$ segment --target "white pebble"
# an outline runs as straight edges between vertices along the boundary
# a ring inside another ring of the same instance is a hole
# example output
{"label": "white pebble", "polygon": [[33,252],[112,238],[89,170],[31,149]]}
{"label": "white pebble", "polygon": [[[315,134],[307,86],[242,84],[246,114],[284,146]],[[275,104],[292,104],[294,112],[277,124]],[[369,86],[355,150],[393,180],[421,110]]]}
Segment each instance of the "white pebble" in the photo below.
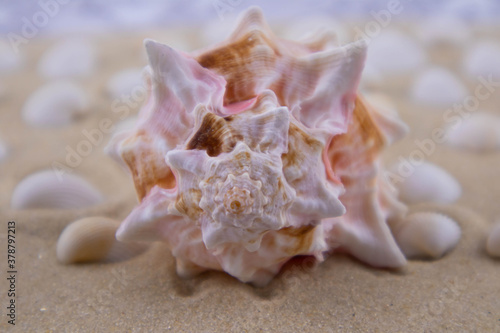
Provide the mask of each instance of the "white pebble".
{"label": "white pebble", "polygon": [[46,84],[34,92],[27,100],[23,108],[23,118],[29,124],[34,126],[45,127],[67,125],[87,112],[88,108],[88,99],[86,93],[75,83],[71,81],[61,80]]}
{"label": "white pebble", "polygon": [[455,76],[452,72],[444,68],[437,67],[433,67],[426,70],[417,76],[412,88],[412,96],[415,101],[424,104],[439,107],[446,107],[450,106],[454,103],[458,103],[464,100],[467,95],[467,89]]}
{"label": "white pebble", "polygon": [[109,80],[107,84],[107,90],[113,98],[119,98],[123,96],[130,96],[133,91],[137,90],[144,94],[144,85],[142,79],[142,68],[132,68],[130,69],[126,69],[114,74]]}
{"label": "white pebble", "polygon": [[484,40],[469,46],[468,51],[465,55],[464,60],[464,69],[468,75],[475,79],[479,76],[487,78],[491,75],[498,80],[500,77],[500,44],[494,41]]}
{"label": "white pebble", "polygon": [[369,42],[367,59],[367,63],[377,69],[384,75],[395,75],[406,74],[417,70],[425,63],[426,56],[421,46],[410,37],[398,31],[392,30],[384,30],[378,35],[373,37]]}
{"label": "white pebble", "polygon": [[19,53],[15,51],[11,45],[0,40],[0,73],[8,73],[20,68],[19,67],[22,65],[22,59]]}
{"label": "white pebble", "polygon": [[406,217],[402,223],[400,229],[395,232],[395,238],[402,251],[407,258],[427,258],[436,259],[441,257],[455,247],[459,240],[461,235],[461,230],[454,220],[442,214],[428,212],[412,213]]}
{"label": "white pebble", "polygon": [[38,72],[43,76],[47,78],[74,77],[80,77],[90,75],[94,69],[96,61],[96,53],[93,46],[90,42],[83,40],[71,39],[69,40],[61,41],[45,52],[38,63]]}
{"label": "white pebble", "polygon": [[59,261],[64,264],[87,262],[112,262],[123,261],[141,253],[147,248],[147,245],[135,242],[121,242],[116,240],[115,234],[121,222],[109,218],[101,217],[88,217],[73,222],[64,229],[59,238],[57,244],[57,257]]}
{"label": "white pebble", "polygon": [[500,117],[489,113],[481,112],[473,113],[467,118],[462,118],[459,123],[448,128],[446,134],[447,143],[453,146],[474,151],[484,151],[498,149],[500,148]]}
{"label": "white pebble", "polygon": [[399,196],[401,200],[409,204],[415,204],[425,202],[432,202],[445,204],[454,202],[460,197],[462,190],[458,181],[445,170],[431,163],[425,162],[417,166],[414,166],[405,160],[392,169],[396,176],[394,180],[395,185],[399,191]]}
{"label": "white pebble", "polygon": [[500,222],[494,225],[491,229],[487,240],[486,249],[489,255],[493,257],[500,257]]}
{"label": "white pebble", "polygon": [[74,209],[83,208],[103,202],[103,197],[100,192],[84,179],[76,175],[70,174],[59,175],[56,170],[43,170],[30,175],[23,179],[15,188],[12,196],[11,205],[12,209],[35,209],[39,208],[56,209]]}
{"label": "white pebble", "polygon": [[4,160],[8,153],[7,145],[0,139],[0,163],[3,159]]}
{"label": "white pebble", "polygon": [[416,32],[416,33],[420,40],[429,45],[442,43],[460,45],[467,43],[471,37],[471,31],[467,24],[457,16],[447,15],[441,15],[437,16],[434,16],[428,19],[421,21]]}

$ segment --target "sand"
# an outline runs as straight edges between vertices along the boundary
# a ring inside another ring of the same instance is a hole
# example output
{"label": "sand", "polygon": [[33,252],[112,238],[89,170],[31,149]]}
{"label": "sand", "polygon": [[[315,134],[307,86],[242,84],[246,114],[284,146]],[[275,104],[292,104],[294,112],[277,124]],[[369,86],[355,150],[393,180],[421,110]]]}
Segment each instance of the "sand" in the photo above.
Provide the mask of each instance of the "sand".
{"label": "sand", "polygon": [[[82,131],[97,128],[102,119],[109,118],[116,124],[119,119],[111,111],[112,98],[105,93],[105,84],[112,74],[122,69],[145,65],[141,40],[148,35],[166,43],[171,33],[153,33],[141,35],[102,36],[93,39],[99,50],[98,69],[88,77],[78,80],[91,96],[92,104],[89,115],[69,126],[53,129],[32,128],[23,122],[21,112],[24,100],[45,81],[36,73],[36,63],[41,53],[53,44],[53,40],[34,40],[22,47],[27,61],[22,71],[0,77],[7,90],[5,96],[0,98],[0,136],[9,146],[9,155],[0,165],[0,226],[1,254],[0,304],[1,310],[0,331],[41,332],[376,332],[500,332],[500,262],[487,256],[484,249],[486,232],[500,214],[500,178],[498,174],[500,152],[480,153],[466,152],[441,144],[426,158],[449,171],[463,186],[463,196],[453,205],[423,205],[411,207],[411,211],[430,210],[447,213],[462,227],[462,237],[456,248],[442,259],[434,261],[410,261],[404,269],[396,271],[375,269],[345,255],[334,255],[318,266],[308,260],[294,260],[264,289],[244,284],[222,272],[209,272],[190,280],[184,280],[176,276],[174,259],[163,244],[155,244],[146,252],[125,262],[62,266],[56,259],[56,241],[66,225],[79,218],[90,216],[105,216],[122,220],[136,204],[132,181],[119,165],[102,152],[109,134],[71,171],[84,177],[106,195],[105,203],[83,210],[10,210],[10,199],[15,186],[30,173],[51,167],[54,161],[65,164],[67,146],[74,149],[84,138]],[[443,109],[413,105],[409,95],[412,77],[408,75],[384,81],[376,90],[387,94],[395,101],[402,118],[412,127],[408,137],[391,147],[383,157],[390,164],[418,149],[413,140],[429,138],[433,129],[443,125]],[[16,221],[16,327],[7,323],[8,290],[6,252],[7,221]],[[434,62],[452,69],[467,83],[471,92],[477,84],[476,80],[467,80],[458,69],[460,48],[453,46],[439,46],[429,50]],[[500,115],[500,91],[495,91],[489,99],[481,102],[480,108]]]}

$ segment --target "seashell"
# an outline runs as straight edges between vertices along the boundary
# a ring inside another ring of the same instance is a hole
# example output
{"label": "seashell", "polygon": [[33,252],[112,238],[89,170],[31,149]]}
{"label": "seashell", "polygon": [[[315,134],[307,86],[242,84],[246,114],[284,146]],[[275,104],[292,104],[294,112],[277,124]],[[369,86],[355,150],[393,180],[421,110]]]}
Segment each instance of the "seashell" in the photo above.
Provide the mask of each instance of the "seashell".
{"label": "seashell", "polygon": [[0,139],[0,162],[5,159],[8,153],[8,149],[7,146],[4,141]]}
{"label": "seashell", "polygon": [[463,67],[465,71],[470,77],[475,79],[479,76],[487,78],[492,76],[498,80],[500,77],[500,44],[493,40],[483,40],[477,42],[469,47],[464,57],[463,63]]}
{"label": "seashell", "polygon": [[399,75],[416,71],[426,62],[426,55],[422,47],[410,37],[399,31],[386,29],[370,40],[370,44],[367,61],[368,65],[376,69],[385,75]]}
{"label": "seashell", "polygon": [[494,150],[500,148],[500,117],[495,115],[483,112],[476,112],[471,114],[466,118],[461,118],[459,123],[446,129],[446,140],[447,144],[463,149],[466,149],[479,152],[482,151]]}
{"label": "seashell", "polygon": [[406,203],[411,204],[416,204],[426,202],[432,202],[446,204],[455,202],[461,195],[462,191],[459,182],[445,170],[435,164],[424,162],[417,166],[413,166],[409,163],[401,163],[394,167],[392,171],[398,176],[393,178],[398,180],[395,185],[399,192],[400,199]]}
{"label": "seashell", "polygon": [[436,67],[432,67],[427,69],[418,75],[413,85],[411,93],[414,101],[431,106],[444,107],[450,106],[454,103],[458,103],[464,100],[467,95],[467,89],[451,72],[444,68]]}
{"label": "seashell", "polygon": [[55,81],[44,85],[34,92],[26,101],[23,108],[23,118],[28,124],[39,127],[49,127],[65,125],[69,124],[77,118],[85,114],[88,108],[88,98],[85,92],[75,82],[63,80],[64,81]]}
{"label": "seashell", "polygon": [[90,75],[94,70],[96,63],[96,52],[94,47],[89,41],[77,39],[69,39],[58,42],[43,54],[38,63],[38,71],[43,77],[50,78],[84,77]]}
{"label": "seashell", "polygon": [[459,46],[467,43],[470,39],[472,35],[472,31],[467,25],[459,16],[447,15],[436,15],[424,20],[420,23],[416,32],[417,35],[421,41],[428,45],[445,44],[450,44]]}
{"label": "seashell", "polygon": [[120,242],[116,240],[115,234],[121,222],[109,218],[101,217],[88,217],[73,222],[64,229],[59,238],[57,244],[57,257],[59,261],[64,264],[91,262],[114,262],[126,260],[142,253],[147,249],[147,245],[136,242]]}
{"label": "seashell", "polygon": [[460,227],[456,223],[456,222],[447,216],[437,213],[421,212],[411,214],[406,217],[400,229],[395,231],[394,235],[401,249],[407,258],[424,258],[437,259],[453,249],[459,241],[461,233]]}
{"label": "seashell", "polygon": [[22,57],[19,52],[19,50],[15,51],[14,47],[0,40],[0,73],[6,74],[14,71],[20,68],[23,62]]}
{"label": "seashell", "polygon": [[115,135],[121,132],[126,132],[134,128],[135,124],[136,124],[138,119],[137,116],[131,116],[129,117],[124,119],[116,124],[114,130],[113,135]]}
{"label": "seashell", "polygon": [[84,179],[76,175],[66,174],[61,176],[52,170],[43,170],[30,175],[22,180],[15,188],[12,196],[11,205],[12,209],[34,209],[38,208],[61,209],[77,209],[86,207],[97,204],[103,201],[103,197],[100,192],[91,185]]}
{"label": "seashell", "polygon": [[113,98],[119,98],[125,96],[130,96],[135,89],[143,90],[142,69],[134,68],[129,68],[121,71],[113,75],[109,80],[106,87],[107,90]]}
{"label": "seashell", "polygon": [[400,267],[407,262],[393,237],[387,221],[405,216],[407,207],[397,200],[397,193],[380,170],[380,153],[388,144],[404,135],[407,130],[393,111],[376,110],[356,92],[366,54],[366,42],[362,40],[338,47],[332,34],[326,33],[309,40],[298,42],[277,38],[264,20],[260,9],[250,8],[245,13],[233,33],[223,43],[187,54],[151,40],[144,42],[150,62],[145,72],[149,95],[132,130],[116,134],[107,149],[112,156],[124,162],[130,169],[140,203],[121,224],[116,234],[118,240],[162,241],[167,243],[176,260],[178,275],[189,276],[208,269],[223,270],[242,281],[262,285],[268,283],[288,260],[297,255],[312,255],[321,261],[325,252],[339,251],[348,252],[373,266]]}
{"label": "seashell", "polygon": [[488,236],[487,240],[486,247],[487,252],[490,256],[500,258],[500,223],[496,223],[491,229]]}

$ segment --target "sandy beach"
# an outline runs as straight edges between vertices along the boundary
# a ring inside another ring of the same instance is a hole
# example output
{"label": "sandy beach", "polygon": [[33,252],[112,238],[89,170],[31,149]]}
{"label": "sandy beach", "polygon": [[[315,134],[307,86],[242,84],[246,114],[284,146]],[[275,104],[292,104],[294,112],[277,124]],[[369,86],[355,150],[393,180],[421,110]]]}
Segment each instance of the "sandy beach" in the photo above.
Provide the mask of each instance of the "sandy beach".
{"label": "sandy beach", "polygon": [[[137,202],[131,178],[118,164],[102,151],[112,134],[103,133],[103,138],[74,168],[67,164],[68,147],[75,149],[85,137],[81,132],[98,128],[102,119],[110,119],[115,126],[120,120],[110,109],[114,99],[106,93],[106,83],[117,70],[145,66],[142,39],[151,37],[167,44],[173,32],[154,32],[147,34],[101,36],[91,39],[98,51],[97,70],[78,81],[90,96],[91,104],[87,115],[69,125],[55,128],[37,128],[24,123],[21,113],[24,102],[30,94],[45,82],[36,72],[38,58],[55,40],[34,40],[24,46],[25,65],[18,71],[0,78],[6,92],[0,99],[0,136],[7,144],[10,153],[0,164],[0,230],[2,279],[0,283],[1,331],[38,332],[392,332],[500,332],[500,262],[489,257],[484,250],[487,231],[500,214],[499,151],[480,153],[461,150],[441,143],[426,159],[444,168],[461,183],[463,194],[453,205],[423,204],[410,207],[411,211],[433,211],[445,213],[454,219],[462,228],[462,237],[454,250],[437,261],[411,260],[403,270],[394,271],[372,268],[348,256],[332,255],[318,266],[308,258],[299,258],[289,263],[267,287],[257,288],[244,284],[222,272],[208,272],[190,280],[180,279],[175,272],[175,261],[164,244],[156,243],[142,254],[123,262],[70,265],[61,265],[56,258],[57,239],[66,225],[80,218],[91,216],[104,216],[120,220],[127,216]],[[83,177],[103,193],[105,200],[102,204],[79,210],[12,210],[10,203],[14,188],[28,174],[53,167],[54,162],[67,166],[69,171]],[[442,109],[413,104],[408,92],[413,81],[410,74],[385,81],[373,90],[387,94],[395,103],[402,118],[412,130],[405,139],[390,147],[384,155],[384,161],[388,166],[418,148],[414,141],[429,138],[433,129],[442,126]],[[16,327],[7,323],[8,289],[6,247],[7,221],[16,221]],[[427,50],[435,63],[453,69],[472,92],[479,82],[465,77],[459,69],[460,58],[455,55],[461,51],[454,46],[442,45]],[[495,90],[489,99],[481,101],[480,109],[500,115],[500,90]],[[131,116],[138,111],[138,105],[129,108]],[[487,30],[476,33],[494,37]]]}

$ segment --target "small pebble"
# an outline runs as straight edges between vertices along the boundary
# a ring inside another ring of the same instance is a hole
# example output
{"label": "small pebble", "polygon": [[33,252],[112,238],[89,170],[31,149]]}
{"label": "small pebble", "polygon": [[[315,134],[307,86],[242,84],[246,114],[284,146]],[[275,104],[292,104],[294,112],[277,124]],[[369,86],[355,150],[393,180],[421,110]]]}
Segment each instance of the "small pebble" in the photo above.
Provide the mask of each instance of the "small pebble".
{"label": "small pebble", "polygon": [[46,84],[36,90],[26,101],[23,108],[23,118],[29,125],[40,127],[49,127],[60,126],[69,124],[86,113],[88,109],[88,99],[87,95],[79,85],[74,82],[65,80],[58,80]]}
{"label": "small pebble", "polygon": [[431,106],[440,107],[449,107],[454,103],[458,103],[464,100],[467,95],[467,89],[455,76],[452,72],[444,68],[436,67],[427,69],[418,75],[412,87],[412,96],[414,101],[420,103]]}
{"label": "small pebble", "polygon": [[386,30],[381,31],[380,33],[369,40],[367,60],[367,64],[374,67],[384,75],[398,75],[405,74],[419,70],[426,60],[426,55],[423,49],[415,40],[403,33],[395,30]]}
{"label": "small pebble", "polygon": [[38,72],[44,77],[49,78],[78,77],[89,76],[94,71],[96,63],[96,52],[93,45],[89,42],[85,40],[73,39],[60,41],[43,54],[38,64]]}
{"label": "small pebble", "polygon": [[500,43],[492,40],[483,40],[469,46],[467,52],[464,57],[463,67],[465,71],[471,78],[476,80],[479,76],[486,79],[491,76],[497,80],[500,80]]}
{"label": "small pebble", "polygon": [[59,175],[56,170],[44,170],[32,174],[23,179],[16,187],[12,195],[11,205],[12,209],[76,209],[85,208],[99,203],[103,201],[103,197],[101,193],[82,177],[72,174]]}
{"label": "small pebble", "polygon": [[107,84],[107,90],[113,98],[120,98],[123,96],[130,96],[136,88],[142,94],[145,90],[142,78],[142,68],[129,68],[116,73],[110,78]]}
{"label": "small pebble", "polygon": [[6,157],[8,153],[7,145],[0,139],[0,162],[4,160]]}
{"label": "small pebble", "polygon": [[428,212],[421,212],[408,215],[404,220],[399,230],[395,232],[396,241],[407,258],[425,258],[436,259],[441,257],[455,247],[459,240],[462,232],[456,222],[447,216],[441,214]]}
{"label": "small pebble", "polygon": [[0,40],[0,74],[5,74],[10,73],[20,68],[23,62],[22,57],[19,52],[20,51],[16,52],[14,48],[9,44]]}
{"label": "small pebble", "polygon": [[488,253],[490,256],[500,258],[500,222],[497,222],[491,229],[487,240],[486,249]]}
{"label": "small pebble", "polygon": [[116,262],[128,259],[143,252],[147,249],[147,245],[142,243],[134,242],[121,242],[116,240],[115,235],[116,231],[120,225],[120,221],[115,220],[103,217],[88,217],[76,221],[70,224],[64,229],[59,238],[57,244],[57,257],[59,261],[64,264],[87,262]]}
{"label": "small pebble", "polygon": [[500,117],[489,113],[479,111],[471,114],[468,118],[461,118],[459,123],[446,129],[446,134],[447,144],[459,148],[478,152],[495,150],[500,148]]}
{"label": "small pebble", "polygon": [[440,15],[431,17],[420,22],[416,33],[420,40],[421,40],[428,45],[432,45],[444,43],[446,44],[461,45],[465,44],[471,39],[471,30],[467,25],[460,17],[449,15]]}
{"label": "small pebble", "polygon": [[405,161],[392,168],[392,172],[398,177],[395,181],[395,185],[399,191],[399,196],[401,200],[408,204],[416,204],[426,202],[430,202],[446,204],[455,202],[461,196],[462,190],[458,181],[445,170],[435,164],[424,162],[420,165],[414,166],[407,161]]}

